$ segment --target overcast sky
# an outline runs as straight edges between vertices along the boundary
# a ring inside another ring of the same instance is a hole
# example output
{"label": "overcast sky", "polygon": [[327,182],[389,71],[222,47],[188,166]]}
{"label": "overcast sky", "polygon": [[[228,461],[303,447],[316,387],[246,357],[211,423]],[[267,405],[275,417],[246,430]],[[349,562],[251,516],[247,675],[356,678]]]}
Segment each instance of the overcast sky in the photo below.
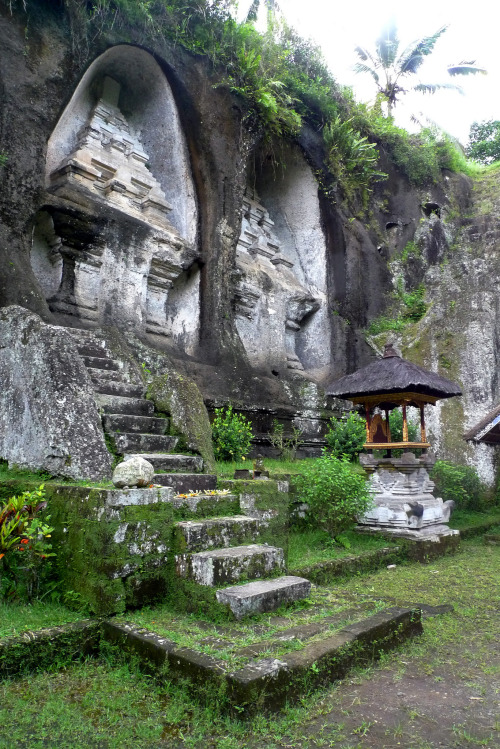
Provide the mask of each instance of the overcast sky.
{"label": "overcast sky", "polygon": [[[433,95],[408,94],[396,109],[396,123],[410,128],[409,115],[422,113],[465,144],[467,140],[471,123],[488,119],[500,119],[500,84],[498,43],[500,20],[500,4],[492,0],[467,3],[457,0],[419,0],[413,3],[406,0],[350,0],[279,0],[280,7],[288,21],[302,36],[314,39],[321,47],[332,72],[339,83],[353,87],[357,100],[367,102],[373,99],[375,92],[373,79],[368,75],[356,74],[351,70],[356,61],[354,48],[359,45],[373,49],[374,42],[385,22],[392,17],[396,19],[402,50],[412,41],[432,34],[445,24],[449,27],[437,43],[434,51],[419,71],[419,79],[425,83],[458,83],[464,89],[465,95],[450,91],[440,91]],[[476,64],[489,70],[487,77],[482,75],[450,78],[445,67],[463,60],[476,60]],[[240,0],[240,13],[250,4],[249,0]]]}

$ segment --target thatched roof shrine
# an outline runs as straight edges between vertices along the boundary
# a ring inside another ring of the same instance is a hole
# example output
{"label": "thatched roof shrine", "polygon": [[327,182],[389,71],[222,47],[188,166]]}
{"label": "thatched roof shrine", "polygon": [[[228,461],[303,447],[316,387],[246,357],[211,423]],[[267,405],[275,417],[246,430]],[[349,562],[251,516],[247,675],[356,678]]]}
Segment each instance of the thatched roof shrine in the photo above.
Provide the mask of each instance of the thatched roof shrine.
{"label": "thatched roof shrine", "polygon": [[358,402],[365,402],[373,396],[395,394],[417,394],[421,396],[418,400],[424,400],[432,403],[441,398],[448,398],[462,394],[458,385],[447,379],[435,373],[426,370],[413,363],[406,360],[399,356],[391,344],[386,344],[384,354],[382,358],[349,375],[345,376],[334,382],[327,389],[328,395],[344,398]]}
{"label": "thatched roof shrine", "polygon": [[496,408],[492,409],[488,414],[464,434],[464,439],[468,441],[480,442],[488,444],[500,444],[500,403]]}

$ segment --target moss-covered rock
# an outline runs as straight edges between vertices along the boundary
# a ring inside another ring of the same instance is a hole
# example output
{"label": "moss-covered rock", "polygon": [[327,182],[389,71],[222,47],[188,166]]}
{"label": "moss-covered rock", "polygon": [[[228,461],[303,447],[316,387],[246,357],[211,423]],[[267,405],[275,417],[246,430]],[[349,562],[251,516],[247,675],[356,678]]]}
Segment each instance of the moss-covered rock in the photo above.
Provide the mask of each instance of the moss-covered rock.
{"label": "moss-covered rock", "polygon": [[286,564],[288,557],[289,508],[288,481],[258,480],[243,481],[235,480],[222,480],[221,484],[222,488],[229,489],[232,494],[239,496],[241,510],[245,515],[259,520],[259,542],[282,548]]}
{"label": "moss-covered rock", "polygon": [[203,458],[206,472],[213,472],[215,468],[215,461],[212,442],[212,434],[208,414],[201,394],[196,384],[188,378],[174,371],[170,371],[155,378],[148,388],[147,397],[152,400],[157,411],[169,413],[171,417],[171,433],[179,435],[184,444],[185,448],[199,453]]}

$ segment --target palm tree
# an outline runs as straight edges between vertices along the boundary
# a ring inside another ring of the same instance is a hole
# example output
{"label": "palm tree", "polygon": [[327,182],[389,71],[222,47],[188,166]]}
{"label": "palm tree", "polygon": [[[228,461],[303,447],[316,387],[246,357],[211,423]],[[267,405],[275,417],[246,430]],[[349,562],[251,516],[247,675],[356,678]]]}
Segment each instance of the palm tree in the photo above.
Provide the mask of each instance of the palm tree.
{"label": "palm tree", "polygon": [[[375,54],[360,46],[356,47],[355,51],[362,62],[356,64],[354,68],[357,73],[369,73],[373,78],[377,86],[379,94],[387,103],[388,113],[390,117],[400,95],[412,90],[428,93],[433,93],[440,89],[450,89],[462,91],[460,87],[452,83],[434,84],[419,83],[406,88],[403,84],[406,77],[416,74],[427,56],[431,54],[438,40],[446,30],[448,26],[443,26],[431,36],[425,37],[410,44],[403,52],[399,54],[399,42],[395,22],[391,21],[383,30],[376,42]],[[482,73],[486,75],[486,70],[475,66],[475,61],[462,61],[456,65],[448,66],[447,71],[451,76]]]}

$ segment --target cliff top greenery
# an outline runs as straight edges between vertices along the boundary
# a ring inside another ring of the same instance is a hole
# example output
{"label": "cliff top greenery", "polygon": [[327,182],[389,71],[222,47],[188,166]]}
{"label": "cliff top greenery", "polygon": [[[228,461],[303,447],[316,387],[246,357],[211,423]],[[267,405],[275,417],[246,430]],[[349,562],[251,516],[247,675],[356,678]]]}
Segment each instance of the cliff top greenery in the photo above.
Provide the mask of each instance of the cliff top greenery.
{"label": "cliff top greenery", "polygon": [[[322,135],[325,149],[324,175],[320,182],[327,193],[338,186],[345,198],[361,197],[365,201],[375,182],[386,178],[381,164],[384,156],[406,175],[411,184],[418,186],[438,181],[442,168],[458,172],[470,171],[463,152],[457,143],[436,128],[428,128],[415,135],[395,126],[392,118],[383,115],[380,102],[374,107],[357,104],[350,89],[341,86],[330,73],[320,50],[314,43],[299,36],[276,11],[273,2],[267,1],[267,29],[261,33],[254,27],[258,0],[252,4],[246,19],[240,23],[233,18],[234,0],[61,0],[70,20],[71,35],[78,38],[78,45],[109,35],[161,50],[163,44],[178,45],[191,53],[207,58],[213,70],[215,87],[224,86],[242,100],[247,126],[269,140],[296,140],[305,124]],[[38,0],[0,0],[10,7],[28,14]]]}

